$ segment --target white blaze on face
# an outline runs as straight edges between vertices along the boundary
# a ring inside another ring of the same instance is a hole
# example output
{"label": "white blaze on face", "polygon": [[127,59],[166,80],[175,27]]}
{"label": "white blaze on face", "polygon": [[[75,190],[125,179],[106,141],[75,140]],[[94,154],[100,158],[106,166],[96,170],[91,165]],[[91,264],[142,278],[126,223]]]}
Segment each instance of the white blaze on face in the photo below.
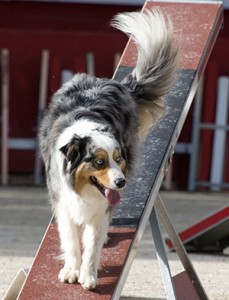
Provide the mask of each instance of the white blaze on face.
{"label": "white blaze on face", "polygon": [[109,154],[109,158],[110,168],[108,172],[108,175],[110,179],[110,188],[113,189],[119,189],[115,182],[119,179],[121,179],[125,180],[125,177],[118,164],[114,160],[112,156],[111,158]]}
{"label": "white blaze on face", "polygon": [[114,139],[105,135],[99,134],[96,137],[96,139],[93,135],[93,140],[98,147],[102,147],[103,150],[105,150],[108,156],[108,160],[109,166],[108,170],[107,175],[109,179],[109,185],[105,185],[105,196],[108,202],[112,207],[120,202],[120,195],[119,190],[123,188],[125,184],[126,180],[121,168],[120,164],[122,161],[120,150],[119,151],[120,147],[117,141]]}

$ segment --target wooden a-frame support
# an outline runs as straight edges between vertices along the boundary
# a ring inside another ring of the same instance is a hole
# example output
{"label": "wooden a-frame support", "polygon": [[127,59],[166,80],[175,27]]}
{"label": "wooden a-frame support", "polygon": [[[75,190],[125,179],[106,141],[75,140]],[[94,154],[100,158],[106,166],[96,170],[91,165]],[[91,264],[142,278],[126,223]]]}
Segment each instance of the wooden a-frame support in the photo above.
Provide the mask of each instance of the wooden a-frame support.
{"label": "wooden a-frame support", "polygon": [[[195,300],[201,299],[202,300],[207,300],[208,298],[205,292],[197,274],[194,268],[180,239],[175,230],[161,198],[160,195],[158,195],[149,219],[153,236],[155,247],[157,257],[163,281],[167,299],[172,300],[182,300],[186,299]],[[184,268],[184,272],[180,273],[173,277],[171,275],[169,264],[164,246],[164,242],[162,238],[161,231],[159,225],[157,216],[159,216],[174,246],[174,248]]]}

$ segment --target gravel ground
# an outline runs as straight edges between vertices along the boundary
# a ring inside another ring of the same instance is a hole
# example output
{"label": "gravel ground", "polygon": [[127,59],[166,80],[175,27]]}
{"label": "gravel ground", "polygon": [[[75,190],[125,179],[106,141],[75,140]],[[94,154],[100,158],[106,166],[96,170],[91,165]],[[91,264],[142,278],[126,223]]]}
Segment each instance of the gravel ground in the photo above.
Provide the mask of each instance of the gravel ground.
{"label": "gravel ground", "polygon": [[[47,193],[44,188],[24,187],[10,187],[5,188],[1,187],[0,192],[0,297],[1,300],[12,280],[20,268],[28,268],[31,266],[33,259],[51,216],[50,210],[47,199]],[[122,293],[122,299],[150,299],[159,300],[166,299],[157,261],[154,250],[154,246],[149,225],[147,225],[145,232]],[[167,209],[177,231],[183,230],[195,222],[228,204],[229,197],[229,193],[194,193],[172,192],[163,192],[161,194]],[[210,300],[229,300],[229,249],[225,249],[224,254],[189,254],[191,260]],[[183,271],[183,269],[175,253],[168,253],[171,270],[173,275]]]}

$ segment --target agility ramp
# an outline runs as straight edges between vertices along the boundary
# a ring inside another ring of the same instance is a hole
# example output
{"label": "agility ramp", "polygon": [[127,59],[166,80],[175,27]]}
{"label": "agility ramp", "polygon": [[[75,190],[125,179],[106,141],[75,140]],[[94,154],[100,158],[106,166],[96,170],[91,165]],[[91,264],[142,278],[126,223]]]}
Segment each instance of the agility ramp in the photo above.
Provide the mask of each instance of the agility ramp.
{"label": "agility ramp", "polygon": [[[224,249],[229,246],[229,206],[226,206],[221,209],[196,222],[196,223],[189,227],[178,234],[184,246],[187,251],[196,252],[223,252]],[[166,238],[166,244],[170,250],[174,250],[172,242],[169,238]]]}
{"label": "agility ramp", "polygon": [[[166,293],[168,299],[207,299],[207,296],[189,259],[182,244],[173,227],[158,193],[163,180],[171,161],[175,146],[197,89],[199,81],[204,70],[222,23],[223,17],[222,3],[216,1],[174,2],[176,1],[166,2],[146,1],[143,10],[155,7],[160,9],[166,15],[171,16],[174,24],[175,35],[181,49],[179,65],[179,77],[176,85],[166,99],[166,113],[157,126],[150,134],[141,149],[142,163],[132,183],[127,189],[120,204],[117,208],[109,234],[110,238],[108,245],[104,247],[101,262],[102,269],[99,273],[99,285],[94,291],[86,291],[78,284],[64,284],[59,282],[58,274],[63,262],[57,259],[59,255],[59,243],[56,224],[52,221],[48,228],[34,261],[33,265],[18,296],[18,300],[79,299],[119,299],[124,284],[148,220],[151,224],[155,246]],[[157,219],[157,214],[165,226],[175,249],[184,267],[184,271],[172,278]],[[129,73],[134,67],[136,58],[136,49],[131,39],[127,45],[116,72],[114,78],[119,81]]]}

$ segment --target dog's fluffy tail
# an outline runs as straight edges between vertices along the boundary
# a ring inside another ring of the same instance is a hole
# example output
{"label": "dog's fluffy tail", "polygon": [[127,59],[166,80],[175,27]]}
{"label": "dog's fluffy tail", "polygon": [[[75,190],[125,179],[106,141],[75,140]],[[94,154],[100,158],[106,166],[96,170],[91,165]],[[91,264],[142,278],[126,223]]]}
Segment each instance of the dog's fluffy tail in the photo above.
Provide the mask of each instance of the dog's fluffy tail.
{"label": "dog's fluffy tail", "polygon": [[176,79],[178,48],[174,46],[173,35],[173,29],[171,21],[163,17],[162,13],[157,10],[147,10],[146,13],[135,12],[131,13],[118,14],[114,19],[112,23],[113,26],[131,36],[137,46],[138,54],[136,66],[132,73],[124,79],[122,83],[127,86],[131,93],[137,104],[139,116],[139,137],[145,137],[151,125],[152,127],[163,114],[163,98],[169,91]]}

